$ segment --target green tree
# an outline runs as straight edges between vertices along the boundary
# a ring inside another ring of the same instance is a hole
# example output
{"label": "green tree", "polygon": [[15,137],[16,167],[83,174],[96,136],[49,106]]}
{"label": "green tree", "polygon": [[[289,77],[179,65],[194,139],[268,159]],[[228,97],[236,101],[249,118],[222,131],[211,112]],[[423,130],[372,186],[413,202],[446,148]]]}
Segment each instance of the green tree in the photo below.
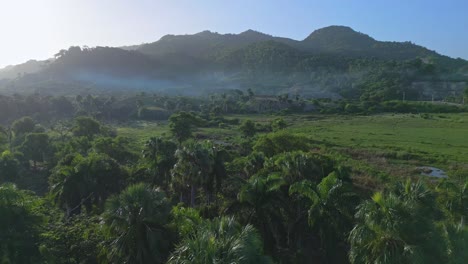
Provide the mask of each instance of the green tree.
{"label": "green tree", "polygon": [[108,254],[110,262],[127,263],[163,263],[169,248],[170,236],[167,226],[170,213],[170,205],[166,197],[164,192],[156,188],[152,188],[144,184],[136,184],[128,187],[117,196],[110,197],[106,204],[106,210],[103,216],[108,235],[112,242]]}
{"label": "green tree", "polygon": [[77,215],[64,220],[61,213],[51,212],[57,216],[48,219],[49,224],[46,230],[41,235],[41,243],[39,249],[42,257],[45,263],[66,263],[77,264],[81,263],[94,264],[102,263],[100,256],[100,251],[102,247],[108,243],[102,231],[101,225],[102,219],[97,216],[90,216],[83,214]]}
{"label": "green tree", "polygon": [[468,251],[466,250],[468,247],[468,229],[462,220],[458,223],[450,223],[444,224],[444,231],[445,239],[447,243],[448,261],[445,263],[454,264],[464,264],[468,258]]}
{"label": "green tree", "polygon": [[17,189],[15,185],[11,184],[2,184],[0,188],[0,263],[39,263],[39,253],[37,245],[40,239],[40,233],[43,227],[44,218],[41,200],[30,193],[29,192]]}
{"label": "green tree", "polygon": [[169,264],[190,263],[198,264],[217,263],[249,263],[253,264],[262,263],[272,263],[271,259],[263,254],[263,244],[261,239],[254,227],[250,225],[242,226],[231,217],[217,218],[211,221],[206,221],[200,225],[195,227],[191,235],[186,236],[180,243],[172,254],[167,263]]}
{"label": "green tree", "polygon": [[277,154],[299,150],[306,151],[310,150],[310,144],[311,140],[305,136],[299,135],[294,134],[282,131],[278,131],[280,132],[271,133],[261,136],[255,143],[253,147],[254,151],[263,152],[266,156],[271,157]]}
{"label": "green tree", "polygon": [[327,262],[332,263],[342,262],[346,255],[344,242],[346,242],[346,236],[352,227],[354,209],[357,203],[357,196],[353,191],[351,185],[341,179],[338,173],[334,172],[326,177],[317,185],[308,180],[298,182],[290,186],[290,194],[298,194],[309,199],[311,205],[308,212],[309,223],[314,229],[318,231],[321,243],[324,250]]}
{"label": "green tree", "polygon": [[37,162],[44,162],[49,151],[50,147],[49,136],[45,133],[29,133],[26,137],[23,143],[20,148],[24,155],[27,160],[32,160],[34,168],[38,167],[37,166]]}
{"label": "green tree", "polygon": [[17,180],[19,169],[19,162],[13,154],[9,151],[4,151],[4,152],[0,154],[0,183],[3,182],[13,182]]}
{"label": "green tree", "polygon": [[281,238],[277,231],[281,220],[281,214],[280,210],[284,207],[284,198],[279,191],[284,184],[283,178],[277,174],[274,174],[267,177],[256,175],[252,176],[242,187],[238,195],[238,198],[242,208],[244,208],[242,215],[246,217],[246,221],[253,224],[257,227],[264,238],[270,244],[276,245],[277,247],[282,244]]}
{"label": "green tree", "polygon": [[160,137],[152,137],[145,143],[143,151],[143,157],[149,166],[150,173],[152,176],[152,183],[157,185],[166,187],[169,185],[171,177],[170,171],[176,162],[175,155],[176,150],[177,146],[174,142],[164,139]]}
{"label": "green tree", "polygon": [[187,112],[181,111],[181,112],[171,115],[169,119],[169,124],[170,130],[175,139],[181,144],[184,141],[192,137],[193,129],[197,125],[201,122],[199,118],[192,114]]}
{"label": "green tree", "polygon": [[255,135],[256,131],[255,124],[253,121],[249,120],[245,120],[241,125],[239,128],[242,133],[244,137],[252,137]]}
{"label": "green tree", "polygon": [[91,138],[95,135],[101,133],[101,124],[96,120],[90,117],[87,117],[83,116],[81,117],[77,117],[74,121],[75,123],[72,129],[72,131],[75,136],[84,136],[90,138]]}
{"label": "green tree", "polygon": [[218,187],[221,180],[224,175],[221,175],[223,172],[222,168],[217,170],[217,165],[223,161],[218,159],[216,149],[210,142],[200,143],[189,141],[176,151],[175,155],[177,160],[172,171],[172,184],[174,188],[180,191],[182,200],[184,191],[190,190],[190,203],[192,207],[195,206],[197,193],[198,188],[203,187],[208,196],[207,198],[208,202],[211,202],[211,195],[217,185]]}
{"label": "green tree", "polygon": [[0,126],[0,134],[4,135],[6,137],[8,144],[9,150],[12,151],[13,149],[13,131],[11,127],[7,127],[7,128]]}
{"label": "green tree", "polygon": [[284,119],[282,118],[277,118],[271,122],[271,126],[273,131],[277,131],[286,128],[288,125]]}
{"label": "green tree", "polygon": [[114,138],[108,137],[99,137],[95,139],[92,143],[93,147],[92,147],[95,152],[99,153],[103,153],[114,159],[120,163],[126,163],[137,160],[137,155],[129,148],[130,140],[127,138],[119,136]]}
{"label": "green tree", "polygon": [[351,263],[444,263],[444,240],[434,223],[435,216],[434,197],[420,182],[415,183],[408,182],[398,185],[393,191],[385,193],[378,192],[373,195],[372,200],[363,202],[357,209],[356,218],[356,225],[350,233],[349,239],[351,244],[350,253]]}
{"label": "green tree", "polygon": [[332,161],[325,156],[297,151],[275,155],[269,159],[257,154],[249,156],[244,166],[247,175],[252,175],[242,187],[239,193],[239,217],[256,226],[266,241],[266,248],[282,261],[302,262],[307,260],[313,250],[308,247],[310,239],[318,240],[313,236],[320,230],[317,225],[312,225],[315,230],[310,227],[307,220],[307,212],[312,203],[307,196],[290,191],[291,187],[305,181],[310,182],[313,186],[325,176],[334,170]]}
{"label": "green tree", "polygon": [[178,232],[179,237],[186,237],[192,234],[196,229],[198,225],[202,224],[203,220],[200,215],[198,210],[194,208],[189,207],[185,207],[180,204],[173,207],[171,211],[171,227]]}
{"label": "green tree", "polygon": [[461,178],[456,179],[456,175],[450,179],[442,179],[436,187],[437,194],[437,199],[441,207],[445,212],[448,219],[453,222],[457,222],[464,219],[468,219],[468,178],[466,179]]}
{"label": "green tree", "polygon": [[94,206],[98,206],[98,209],[102,208],[106,199],[111,195],[119,192],[123,185],[126,173],[125,169],[120,166],[115,160],[103,154],[91,153],[87,158],[80,155],[69,155],[60,161],[58,165],[54,168],[50,177],[49,182],[51,193],[58,205],[64,207],[67,212],[67,216],[80,213],[83,205],[90,212]]}
{"label": "green tree", "polygon": [[22,118],[17,120],[13,122],[12,126],[12,130],[15,134],[17,136],[24,135],[24,134],[33,132],[35,127],[35,123],[31,117],[24,117]]}

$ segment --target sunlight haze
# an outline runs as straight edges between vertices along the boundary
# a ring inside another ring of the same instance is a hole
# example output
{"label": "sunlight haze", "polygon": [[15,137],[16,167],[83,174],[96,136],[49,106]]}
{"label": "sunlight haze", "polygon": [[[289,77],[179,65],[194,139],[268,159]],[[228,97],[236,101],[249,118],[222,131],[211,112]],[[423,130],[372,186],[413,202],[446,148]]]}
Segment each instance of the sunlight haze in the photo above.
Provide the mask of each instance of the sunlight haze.
{"label": "sunlight haze", "polygon": [[0,237],[0,263],[29,264],[74,263],[182,264],[241,263],[270,264],[336,264],[468,263],[468,33],[468,0],[50,0],[0,0]]}

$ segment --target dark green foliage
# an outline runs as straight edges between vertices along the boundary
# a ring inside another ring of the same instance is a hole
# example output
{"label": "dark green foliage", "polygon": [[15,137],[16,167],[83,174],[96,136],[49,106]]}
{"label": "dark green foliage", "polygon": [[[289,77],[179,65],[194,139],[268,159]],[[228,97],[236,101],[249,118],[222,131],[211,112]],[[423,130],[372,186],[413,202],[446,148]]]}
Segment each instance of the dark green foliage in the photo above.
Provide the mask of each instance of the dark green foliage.
{"label": "dark green foliage", "polygon": [[253,148],[255,151],[262,152],[268,156],[273,156],[273,155],[296,150],[301,150],[305,151],[309,150],[310,146],[310,141],[307,137],[300,135],[293,135],[288,133],[280,132],[272,133],[263,136],[258,139]]}
{"label": "dark green foliage", "polygon": [[28,117],[24,117],[20,119],[13,122],[12,126],[12,130],[15,134],[17,136],[24,135],[24,134],[33,132],[35,127],[35,123],[32,118]]}
{"label": "dark green foliage", "polygon": [[176,114],[171,115],[169,119],[169,124],[171,133],[172,133],[176,140],[180,143],[192,137],[193,129],[202,122],[198,117],[191,113],[184,112],[183,111]]}
{"label": "dark green foliage", "polygon": [[170,171],[173,167],[176,162],[175,154],[177,146],[174,142],[160,138],[151,137],[145,144],[143,151],[143,157],[150,171],[151,177],[151,182],[157,185],[166,187],[170,184],[171,175]]}
{"label": "dark green foliage", "polygon": [[370,201],[366,201],[359,206],[356,215],[356,225],[350,234],[350,259],[352,263],[438,263],[445,262],[444,247],[444,241],[441,233],[434,223],[437,210],[433,205],[435,201],[432,193],[422,183],[412,183],[408,180],[405,184],[400,184],[394,188],[394,192],[376,192]]}
{"label": "dark green foliage", "polygon": [[27,135],[23,143],[20,148],[24,155],[27,160],[32,160],[34,164],[34,167],[36,167],[36,163],[45,161],[47,154],[49,154],[50,145],[49,138],[48,134],[44,133],[32,133]]}
{"label": "dark green foliage", "polygon": [[468,258],[468,252],[465,250],[468,246],[468,229],[463,221],[458,223],[451,223],[447,224],[444,228],[446,239],[445,243],[447,243],[448,259],[447,263],[454,264],[460,264],[465,263]]}
{"label": "dark green foliage", "polygon": [[272,130],[276,132],[277,131],[286,128],[288,125],[284,119],[282,118],[278,118],[274,120],[271,123]]}
{"label": "dark green foliage", "polygon": [[167,227],[168,219],[170,212],[170,205],[164,192],[158,189],[150,187],[144,184],[139,184],[130,186],[117,196],[113,196],[107,201],[104,216],[105,225],[107,230],[109,239],[112,240],[111,245],[106,254],[111,262],[138,263],[163,263],[168,252],[170,242],[170,234]]}
{"label": "dark green foliage", "polygon": [[4,152],[0,154],[0,184],[4,182],[15,182],[17,179],[20,167],[19,161],[16,158],[12,153],[8,151],[4,151]]}
{"label": "dark green foliage", "polygon": [[[256,165],[257,170],[242,187],[238,197],[240,203],[243,210],[241,215],[258,228],[265,239],[267,247],[272,254],[283,261],[304,262],[311,256],[310,241],[313,237],[314,232],[320,233],[319,237],[324,252],[335,252],[323,258],[332,261],[338,261],[346,258],[344,233],[351,229],[352,209],[356,199],[345,170],[339,168],[335,169],[332,160],[326,156],[298,151],[280,154],[263,160],[263,166]],[[253,156],[249,159],[255,163],[262,163],[262,159]],[[308,212],[306,208],[310,208]]]}
{"label": "dark green foliage", "polygon": [[247,263],[254,264],[272,263],[271,259],[267,257],[263,254],[263,243],[257,231],[250,225],[242,226],[231,217],[222,217],[209,221],[205,221],[199,224],[194,225],[190,233],[184,237],[170,257],[168,261],[169,264],[196,263],[194,264],[217,263]]}
{"label": "dark green foliage", "polygon": [[202,188],[206,194],[206,201],[208,204],[212,202],[212,197],[218,189],[223,179],[225,171],[220,150],[210,142],[199,143],[192,141],[188,141],[176,151],[175,155],[176,159],[176,162],[171,172],[172,174],[172,186],[175,191],[180,193],[180,198],[181,202],[189,200],[183,198],[190,194],[189,198],[190,204],[192,207],[196,205],[196,199],[198,188]]}
{"label": "dark green foliage", "polygon": [[251,137],[255,135],[256,131],[255,124],[253,121],[249,120],[245,120],[241,125],[239,128],[244,136],[245,137]]}
{"label": "dark green foliage", "polygon": [[356,207],[358,200],[358,196],[353,190],[352,185],[345,181],[348,179],[342,179],[338,172],[334,172],[323,178],[317,186],[314,182],[307,180],[297,182],[290,186],[289,190],[290,194],[298,194],[309,199],[311,205],[308,212],[309,223],[314,229],[318,231],[322,247],[325,253],[325,260],[330,263],[342,262],[346,260],[346,237],[348,233],[352,228],[354,208]]}
{"label": "dark green foliage", "polygon": [[119,163],[124,164],[128,162],[134,161],[137,159],[136,154],[132,152],[129,146],[130,140],[126,138],[118,136],[114,138],[108,137],[99,137],[95,139],[92,143],[93,147],[92,148],[98,153],[103,153],[119,162]]}
{"label": "dark green foliage", "polygon": [[45,263],[66,263],[77,264],[81,263],[94,264],[100,263],[101,248],[108,243],[101,229],[101,220],[97,217],[90,217],[84,214],[81,214],[70,218],[65,221],[60,219],[52,223],[41,236],[41,243],[39,249]]}
{"label": "dark green foliage", "polygon": [[106,198],[113,194],[117,193],[122,189],[126,175],[126,171],[113,159],[103,154],[91,153],[87,158],[80,155],[69,155],[63,158],[53,170],[49,180],[50,184],[50,191],[56,202],[66,210],[68,216],[79,213],[84,206],[89,213],[95,205],[101,209],[105,202]]}
{"label": "dark green foliage", "polygon": [[180,238],[189,237],[196,229],[196,227],[202,224],[203,220],[200,215],[198,210],[189,207],[185,207],[180,204],[173,207],[171,211],[171,225],[173,229],[177,230],[178,235]]}
{"label": "dark green foliage", "polygon": [[44,219],[43,211],[40,199],[29,192],[17,189],[15,185],[11,184],[2,184],[0,188],[0,262],[5,263],[38,263],[40,258],[37,246],[39,242],[42,226]]}
{"label": "dark green foliage", "polygon": [[101,127],[100,123],[96,120],[90,117],[77,117],[74,122],[76,123],[72,129],[73,134],[76,136],[82,136],[86,137],[91,138],[95,135],[101,133]]}
{"label": "dark green foliage", "polygon": [[464,175],[458,175],[458,177],[453,179],[445,179],[438,183],[436,190],[438,194],[437,198],[441,209],[445,212],[446,216],[455,223],[458,223],[460,220],[468,218],[468,177],[466,177],[466,171]]}

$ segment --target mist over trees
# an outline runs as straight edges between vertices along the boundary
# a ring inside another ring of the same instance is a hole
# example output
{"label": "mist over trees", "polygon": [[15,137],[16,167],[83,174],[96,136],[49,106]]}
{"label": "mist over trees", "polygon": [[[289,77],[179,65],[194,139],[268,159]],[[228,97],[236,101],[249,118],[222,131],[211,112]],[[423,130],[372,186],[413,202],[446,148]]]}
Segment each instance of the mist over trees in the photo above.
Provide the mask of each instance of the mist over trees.
{"label": "mist over trees", "polygon": [[[26,70],[13,78],[7,73],[26,67],[21,65],[0,71],[0,91],[11,93],[17,92],[67,95],[89,93],[119,93],[133,91],[160,92],[173,95],[208,95],[214,91],[219,93],[225,89],[255,89],[258,94],[275,95],[298,93],[309,98],[338,98],[372,100],[440,100],[454,94],[461,95],[467,79],[468,63],[461,59],[453,59],[409,42],[382,42],[343,26],[331,26],[315,31],[302,41],[272,36],[250,30],[239,34],[222,34],[206,31],[197,34],[180,36],[168,35],[153,43],[136,46],[131,49],[106,47],[83,47],[73,46],[57,53],[54,58],[38,69]],[[143,108],[143,116],[150,110]]]}
{"label": "mist over trees", "polygon": [[[468,215],[468,167],[464,151],[468,90],[466,83],[467,61],[445,57],[413,43],[382,42],[346,27],[331,26],[314,32],[302,41],[275,37],[251,30],[238,34],[221,34],[205,31],[194,35],[166,36],[157,42],[124,48],[74,46],[60,51],[47,63],[32,62],[0,71],[0,98],[0,263],[381,263],[465,263],[468,258],[468,229],[464,221]],[[425,165],[441,166],[448,172],[438,178],[430,175],[434,168]],[[418,143],[408,140],[410,133],[418,133]]]}

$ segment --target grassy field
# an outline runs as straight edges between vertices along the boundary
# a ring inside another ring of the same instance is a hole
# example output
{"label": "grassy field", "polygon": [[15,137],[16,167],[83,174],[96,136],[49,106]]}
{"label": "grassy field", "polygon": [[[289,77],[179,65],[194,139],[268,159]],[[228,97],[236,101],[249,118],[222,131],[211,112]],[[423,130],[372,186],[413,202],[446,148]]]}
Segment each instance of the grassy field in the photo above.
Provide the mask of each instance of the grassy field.
{"label": "grassy field", "polygon": [[345,147],[398,150],[424,154],[436,157],[440,157],[451,161],[468,162],[468,114],[450,114],[426,116],[414,115],[389,115],[359,116],[339,116],[307,121],[307,118],[296,118],[289,130],[293,132],[307,134],[318,140],[327,142]]}
{"label": "grassy field", "polygon": [[[455,170],[457,166],[468,167],[468,114],[440,114],[426,115],[404,114],[387,114],[367,116],[335,116],[313,115],[299,115],[281,116],[289,125],[285,131],[306,135],[317,141],[322,142],[321,146],[338,155],[345,155],[348,164],[370,174],[394,175],[408,176],[417,174],[414,170],[417,166],[433,166],[441,168],[449,172]],[[134,139],[135,144],[141,146],[149,137],[169,134],[168,122],[135,122],[118,128],[119,135],[126,136]],[[228,141],[241,135],[237,126],[230,126],[225,128],[199,128],[196,132],[196,137]],[[258,123],[267,124],[279,116],[272,115],[247,115],[242,116],[230,116],[226,118],[250,119]]]}
{"label": "grassy field", "polygon": [[138,121],[130,123],[123,125],[117,126],[117,131],[118,135],[126,137],[131,138],[136,146],[141,146],[151,137],[160,136],[164,135],[169,134],[169,128],[166,122],[155,122]]}

